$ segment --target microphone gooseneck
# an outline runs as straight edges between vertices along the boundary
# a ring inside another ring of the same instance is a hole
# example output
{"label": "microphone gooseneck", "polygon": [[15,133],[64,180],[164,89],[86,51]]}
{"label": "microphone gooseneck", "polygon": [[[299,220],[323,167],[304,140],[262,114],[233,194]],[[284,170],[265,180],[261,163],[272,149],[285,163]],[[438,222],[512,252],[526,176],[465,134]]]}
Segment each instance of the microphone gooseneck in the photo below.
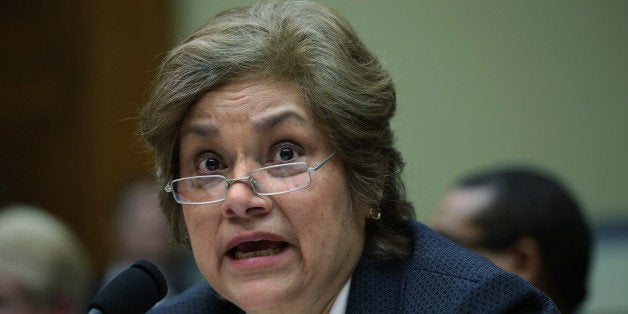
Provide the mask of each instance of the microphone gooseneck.
{"label": "microphone gooseneck", "polygon": [[88,314],[115,314],[119,313],[134,314],[143,314],[151,308],[167,294],[167,284],[163,275],[156,266],[145,260],[140,260],[118,275],[103,287],[92,299],[88,307]]}

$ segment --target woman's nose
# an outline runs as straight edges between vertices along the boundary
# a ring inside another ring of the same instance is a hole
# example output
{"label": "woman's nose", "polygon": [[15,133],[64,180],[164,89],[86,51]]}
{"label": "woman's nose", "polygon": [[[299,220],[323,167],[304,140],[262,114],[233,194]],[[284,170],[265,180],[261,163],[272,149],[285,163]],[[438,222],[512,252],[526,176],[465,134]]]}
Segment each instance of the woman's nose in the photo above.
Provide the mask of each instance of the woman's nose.
{"label": "woman's nose", "polygon": [[221,208],[222,214],[229,218],[233,217],[250,218],[259,216],[268,213],[272,207],[270,197],[257,195],[253,189],[252,183],[247,177],[230,182],[228,186],[226,198],[223,202]]}

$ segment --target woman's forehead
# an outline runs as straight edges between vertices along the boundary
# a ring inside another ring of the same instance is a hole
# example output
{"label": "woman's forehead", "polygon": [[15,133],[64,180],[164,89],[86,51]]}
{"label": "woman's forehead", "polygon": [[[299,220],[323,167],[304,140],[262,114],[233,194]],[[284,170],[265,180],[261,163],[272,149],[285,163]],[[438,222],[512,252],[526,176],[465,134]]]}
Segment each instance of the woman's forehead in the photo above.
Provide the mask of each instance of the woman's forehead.
{"label": "woman's forehead", "polygon": [[243,118],[266,119],[262,116],[277,115],[277,112],[289,110],[310,121],[310,117],[305,107],[303,98],[298,88],[293,85],[284,83],[264,80],[259,81],[255,81],[233,82],[218,87],[204,94],[190,109],[186,117],[187,121],[191,120],[206,119],[213,117],[220,118],[224,118],[233,115]]}
{"label": "woman's forehead", "polygon": [[190,109],[181,125],[180,134],[181,139],[191,136],[198,138],[206,138],[226,136],[225,132],[231,132],[235,129],[242,131],[249,130],[255,134],[263,134],[277,130],[291,130],[299,133],[310,132],[320,139],[321,133],[309,110],[304,104],[304,100],[298,88],[293,85],[274,81],[247,81],[227,84],[208,92],[195,104]]}

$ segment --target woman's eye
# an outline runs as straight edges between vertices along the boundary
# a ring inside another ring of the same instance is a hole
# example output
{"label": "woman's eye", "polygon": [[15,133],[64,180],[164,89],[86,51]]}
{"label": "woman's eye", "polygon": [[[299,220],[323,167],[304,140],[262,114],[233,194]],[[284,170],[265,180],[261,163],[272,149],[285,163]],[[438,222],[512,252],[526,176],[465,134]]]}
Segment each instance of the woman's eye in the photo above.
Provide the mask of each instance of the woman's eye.
{"label": "woman's eye", "polygon": [[203,160],[202,160],[199,166],[200,166],[200,171],[203,172],[212,172],[220,170],[221,164],[219,160],[215,158],[208,158]]}
{"label": "woman's eye", "polygon": [[281,161],[288,161],[292,160],[295,156],[295,153],[293,149],[289,148],[284,148],[279,151],[279,157]]}
{"label": "woman's eye", "polygon": [[279,147],[274,153],[274,155],[272,159],[272,163],[276,164],[277,163],[287,163],[296,161],[300,156],[301,155],[299,151],[294,147],[286,146],[282,146],[284,147]]}

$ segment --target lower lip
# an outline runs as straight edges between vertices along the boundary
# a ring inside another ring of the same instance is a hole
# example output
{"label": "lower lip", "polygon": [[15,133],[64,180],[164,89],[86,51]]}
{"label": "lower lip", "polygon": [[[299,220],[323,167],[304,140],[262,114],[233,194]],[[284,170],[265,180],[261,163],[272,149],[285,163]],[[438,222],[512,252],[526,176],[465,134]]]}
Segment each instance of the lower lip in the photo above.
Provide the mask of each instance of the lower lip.
{"label": "lower lip", "polygon": [[287,261],[293,249],[293,246],[288,245],[279,253],[274,255],[255,257],[248,258],[242,259],[236,259],[229,257],[227,257],[230,265],[237,270],[253,270],[264,269],[279,265]]}

